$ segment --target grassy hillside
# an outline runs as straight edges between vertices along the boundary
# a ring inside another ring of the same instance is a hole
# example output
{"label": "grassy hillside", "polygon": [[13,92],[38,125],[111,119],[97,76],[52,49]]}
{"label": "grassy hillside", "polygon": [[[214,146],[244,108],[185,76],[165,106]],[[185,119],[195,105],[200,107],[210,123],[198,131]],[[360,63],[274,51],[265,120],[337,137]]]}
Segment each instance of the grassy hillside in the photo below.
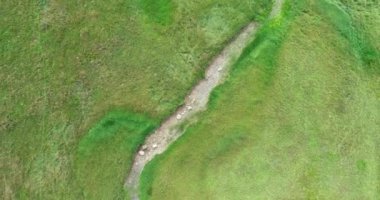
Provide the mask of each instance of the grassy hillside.
{"label": "grassy hillside", "polygon": [[144,170],[141,186],[141,196],[145,199],[190,199],[329,199],[377,199],[380,194],[379,164],[380,126],[380,103],[379,48],[377,38],[379,38],[378,12],[379,4],[374,1],[343,1],[344,7],[337,1],[289,1],[282,16],[267,24],[254,42],[235,65],[233,72],[227,82],[214,92],[209,110],[201,116],[198,123],[187,129],[184,136],[163,155],[156,159]]}
{"label": "grassy hillside", "polygon": [[[147,134],[145,129],[133,129],[134,125],[123,121],[115,123],[122,127],[108,144],[96,145],[89,157],[81,157],[78,149],[94,130],[101,125],[108,112],[114,110],[123,110],[146,119],[138,122],[140,127],[149,127],[158,123],[181,103],[184,96],[193,83],[200,79],[207,64],[211,59],[238,30],[253,19],[260,20],[264,18],[272,4],[271,1],[258,0],[254,1],[211,0],[201,1],[173,0],[122,0],[100,1],[68,0],[10,1],[2,0],[0,8],[0,185],[0,199],[77,199],[90,198],[101,193],[103,199],[112,199],[114,194],[105,188],[119,187],[129,167],[130,151],[125,152],[111,145],[120,145],[119,140],[128,140],[128,150],[134,150],[143,135]],[[120,160],[120,156],[125,158],[105,187],[98,182],[117,166],[106,162],[113,158]],[[87,167],[93,163],[103,168],[93,169]],[[108,173],[99,175],[102,170]],[[104,148],[104,153],[98,154]]]}

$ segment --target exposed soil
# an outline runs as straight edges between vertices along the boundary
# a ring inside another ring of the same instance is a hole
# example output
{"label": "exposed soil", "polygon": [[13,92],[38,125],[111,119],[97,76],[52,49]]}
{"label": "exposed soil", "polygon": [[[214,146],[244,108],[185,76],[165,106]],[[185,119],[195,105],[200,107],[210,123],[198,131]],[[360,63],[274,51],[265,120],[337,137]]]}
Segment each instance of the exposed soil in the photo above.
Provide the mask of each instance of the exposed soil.
{"label": "exposed soil", "polygon": [[[167,119],[162,123],[160,127],[147,137],[144,143],[136,154],[134,160],[131,171],[130,171],[125,184],[129,191],[133,200],[138,200],[138,188],[140,176],[145,165],[157,155],[162,153],[183,133],[179,130],[179,126],[195,114],[200,112],[206,109],[210,94],[215,87],[222,83],[225,77],[228,73],[228,68],[241,54],[246,46],[252,42],[259,26],[256,22],[252,22],[245,27],[237,36],[234,40],[229,43],[224,49],[213,61],[207,69],[205,79],[201,80],[191,91],[189,95],[186,95],[185,104],[182,106]],[[270,17],[272,18],[276,16],[280,13],[283,4],[283,0],[276,0],[271,12]]]}

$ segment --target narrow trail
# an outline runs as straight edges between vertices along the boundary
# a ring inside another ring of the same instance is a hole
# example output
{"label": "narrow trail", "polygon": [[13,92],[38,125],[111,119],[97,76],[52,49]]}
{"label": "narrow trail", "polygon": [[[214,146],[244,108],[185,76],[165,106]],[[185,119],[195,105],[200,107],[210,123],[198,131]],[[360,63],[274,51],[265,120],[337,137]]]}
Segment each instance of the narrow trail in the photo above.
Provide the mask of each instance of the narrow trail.
{"label": "narrow trail", "polygon": [[[140,176],[146,164],[150,161],[157,155],[163,153],[169,146],[171,144],[179,138],[183,133],[177,128],[192,116],[206,109],[210,94],[215,87],[222,83],[225,77],[228,73],[228,68],[241,54],[246,46],[252,42],[260,24],[252,22],[246,26],[234,40],[227,45],[219,55],[215,58],[206,71],[206,78],[202,80],[191,90],[190,94],[186,96],[185,104],[178,109],[162,123],[160,127],[147,137],[144,143],[136,154],[134,160],[131,170],[126,180],[125,185],[129,190],[132,200],[139,200],[138,191]],[[280,13],[284,0],[275,0],[272,10],[270,14],[270,18],[274,18]]]}

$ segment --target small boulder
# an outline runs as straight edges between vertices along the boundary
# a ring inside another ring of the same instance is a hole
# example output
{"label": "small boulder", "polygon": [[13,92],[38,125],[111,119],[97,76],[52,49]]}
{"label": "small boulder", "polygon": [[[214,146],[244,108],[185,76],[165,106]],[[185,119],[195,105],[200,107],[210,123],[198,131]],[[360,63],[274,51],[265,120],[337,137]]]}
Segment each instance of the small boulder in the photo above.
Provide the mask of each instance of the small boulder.
{"label": "small boulder", "polygon": [[179,114],[176,116],[177,120],[180,120],[182,118],[181,114]]}
{"label": "small boulder", "polygon": [[146,153],[142,150],[141,150],[137,153],[141,156],[144,156],[145,154]]}
{"label": "small boulder", "polygon": [[156,149],[158,146],[155,142],[152,146],[153,149]]}

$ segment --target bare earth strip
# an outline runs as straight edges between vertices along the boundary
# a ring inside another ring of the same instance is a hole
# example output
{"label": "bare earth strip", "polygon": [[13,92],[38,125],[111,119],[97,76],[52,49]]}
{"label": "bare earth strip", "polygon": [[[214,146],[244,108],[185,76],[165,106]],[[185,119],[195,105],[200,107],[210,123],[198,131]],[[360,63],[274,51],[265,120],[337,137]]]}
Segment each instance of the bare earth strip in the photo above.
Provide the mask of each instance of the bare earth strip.
{"label": "bare earth strip", "polygon": [[[134,160],[131,171],[129,173],[125,185],[128,189],[133,200],[138,200],[138,188],[140,176],[145,165],[157,155],[163,153],[182,133],[178,127],[192,116],[206,109],[210,94],[215,87],[222,83],[225,77],[228,73],[228,68],[241,54],[246,46],[252,42],[259,26],[255,21],[246,26],[236,38],[228,45],[224,49],[213,61],[207,69],[205,79],[201,80],[191,91],[185,100],[185,104],[182,106],[167,119],[161,125],[154,133],[147,137],[144,144],[136,154]],[[283,4],[283,0],[276,0],[273,6],[270,18],[276,17],[280,12]]]}

